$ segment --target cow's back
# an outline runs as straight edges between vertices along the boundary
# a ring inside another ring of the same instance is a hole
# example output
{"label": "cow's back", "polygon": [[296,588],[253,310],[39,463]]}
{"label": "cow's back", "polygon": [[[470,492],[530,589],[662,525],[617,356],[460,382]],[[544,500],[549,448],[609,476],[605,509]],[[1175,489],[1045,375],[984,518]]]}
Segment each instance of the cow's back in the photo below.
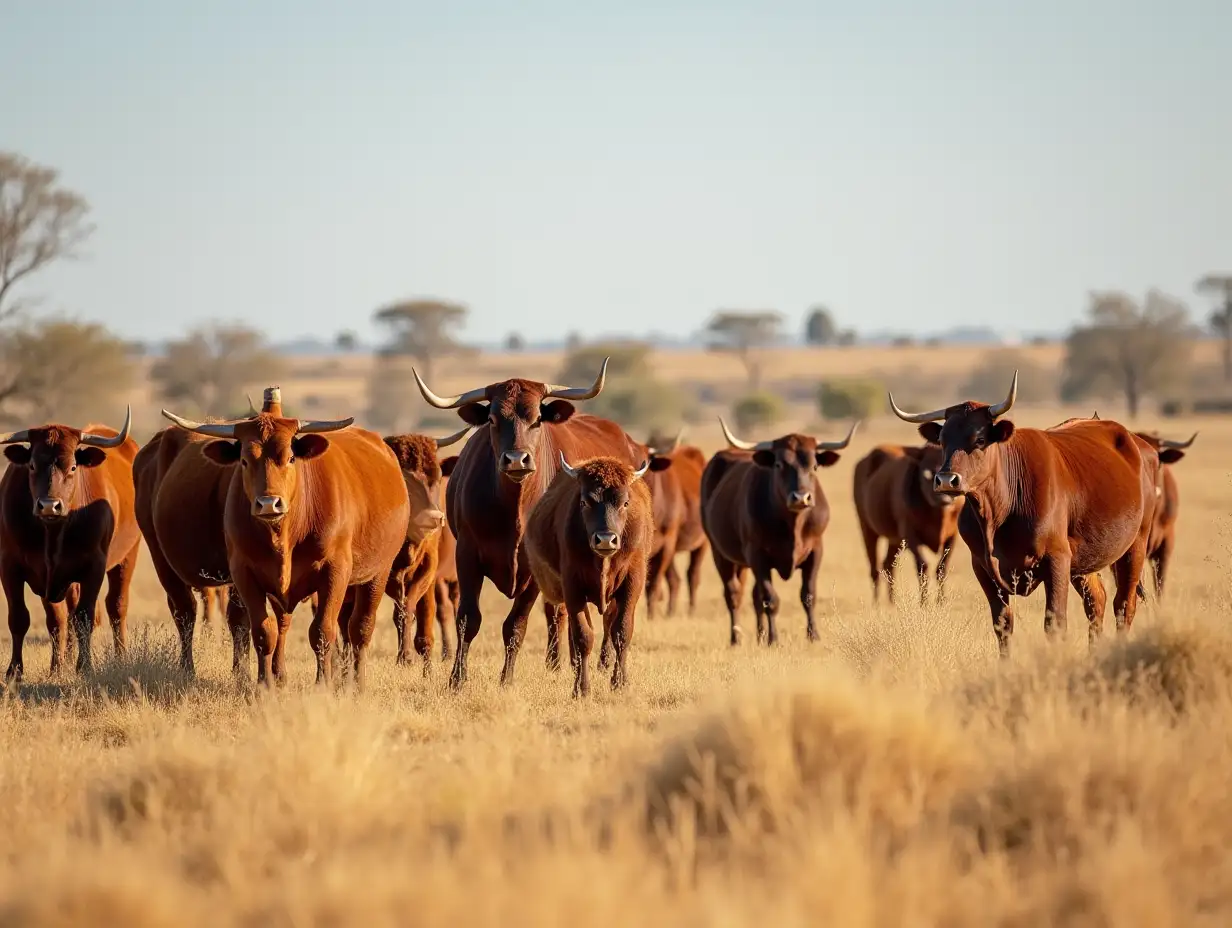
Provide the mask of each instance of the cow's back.
{"label": "cow's back", "polygon": [[896,498],[905,491],[905,482],[912,463],[904,446],[885,444],[876,447],[857,462],[853,470],[853,496],[859,521],[881,537],[896,537],[899,531]]}
{"label": "cow's back", "polygon": [[682,446],[673,453],[673,462],[671,471],[675,472],[683,499],[684,512],[677,543],[679,550],[692,550],[704,542],[704,536],[700,512],[701,498],[701,477],[707,461],[700,449],[692,446]]}

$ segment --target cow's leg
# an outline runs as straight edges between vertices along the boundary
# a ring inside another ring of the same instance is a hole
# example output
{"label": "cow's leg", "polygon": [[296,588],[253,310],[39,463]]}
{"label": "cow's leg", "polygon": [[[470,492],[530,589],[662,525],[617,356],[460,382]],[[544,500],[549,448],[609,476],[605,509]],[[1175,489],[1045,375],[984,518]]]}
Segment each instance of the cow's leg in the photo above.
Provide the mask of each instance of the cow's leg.
{"label": "cow's leg", "polygon": [[1167,575],[1174,548],[1174,541],[1173,537],[1167,537],[1161,542],[1152,559],[1155,595],[1157,600],[1162,600]]}
{"label": "cow's leg", "polygon": [[1107,594],[1099,574],[1095,573],[1085,576],[1076,576],[1072,578],[1072,585],[1082,598],[1085,612],[1088,622],[1088,636],[1089,646],[1093,647],[1097,639],[1102,635],[1104,614],[1106,609]]}
{"label": "cow's leg", "polygon": [[878,563],[878,544],[881,537],[870,527],[861,522],[861,531],[869,566],[870,576],[873,586],[873,602],[876,603],[882,576],[882,571]]}
{"label": "cow's leg", "polygon": [[735,646],[739,643],[742,633],[737,617],[740,599],[742,598],[746,568],[725,559],[712,548],[714,562],[722,584],[725,604],[729,613],[730,625],[730,645]]}
{"label": "cow's leg", "polygon": [[146,545],[159,582],[166,595],[168,606],[180,640],[180,668],[190,675],[195,673],[193,639],[197,616],[198,603],[192,588],[182,579],[166,559],[157,541]]}
{"label": "cow's leg", "polygon": [[549,603],[545,600],[542,605],[545,618],[547,634],[547,643],[545,655],[545,665],[549,672],[558,672],[561,664],[560,657],[561,641],[565,634],[568,619],[564,607]]}
{"label": "cow's leg", "polygon": [[653,620],[656,616],[660,590],[666,578],[666,573],[671,564],[665,542],[659,548],[648,560],[649,569],[647,573],[646,586],[647,617]]}
{"label": "cow's leg", "polygon": [[589,696],[590,691],[589,668],[589,658],[594,642],[594,630],[590,614],[584,598],[567,588],[565,592],[566,602],[563,608],[568,617],[569,641],[569,649],[575,675],[573,697],[578,698]]}
{"label": "cow's leg", "polygon": [[993,627],[1001,658],[1009,658],[1010,643],[1014,628],[1014,617],[1008,594],[1003,591],[987,573],[983,565],[977,561],[973,553],[972,558],[973,571],[985,595],[990,609]]}
{"label": "cow's leg", "polygon": [[664,578],[668,592],[666,615],[670,618],[675,616],[677,610],[681,585],[681,580],[679,572],[676,567],[675,558],[669,561],[664,572]]}
{"label": "cow's leg", "polygon": [[[362,688],[365,680],[367,651],[373,635],[376,621],[376,614],[385,586],[383,580],[377,579],[350,588],[353,595],[353,604],[348,625],[347,635],[352,653],[354,676],[357,688]],[[428,646],[431,646],[431,625],[429,625]],[[390,571],[385,571],[379,577],[387,577]]]}
{"label": "cow's leg", "polygon": [[780,603],[778,595],[774,589],[771,568],[763,563],[751,565],[754,577],[752,589],[752,601],[757,620],[757,638],[760,643],[763,639],[769,646],[777,643],[777,625],[776,620]]}
{"label": "cow's leg", "polygon": [[[320,584],[317,589],[317,601],[312,622],[309,629],[309,640],[317,661],[316,684],[328,686],[333,683],[333,655],[339,636],[340,626],[339,621],[347,594],[351,564],[345,561],[330,564],[322,573]],[[376,601],[379,601],[382,584],[377,585]],[[381,576],[388,577],[388,571]]]}
{"label": "cow's leg", "polygon": [[353,649],[350,644],[349,631],[352,616],[354,612],[356,595],[356,587],[348,586],[343,596],[343,600],[338,619],[339,630],[333,654],[337,659],[335,663],[338,673],[338,682],[344,681],[350,675]]}
{"label": "cow's leg", "polygon": [[945,586],[949,567],[949,562],[953,549],[953,542],[943,544],[935,566],[935,574],[937,589],[936,599],[939,606],[946,602]]}
{"label": "cow's leg", "polygon": [[500,678],[501,685],[510,685],[513,681],[517,657],[524,639],[529,615],[539,594],[539,589],[534,580],[530,578],[524,590],[516,594],[502,628],[502,632],[505,649],[505,659]]}
{"label": "cow's leg", "polygon": [[414,641],[414,648],[421,660],[423,674],[428,675],[430,668],[430,658],[433,650],[437,619],[437,606],[434,590],[435,586],[431,570],[426,570],[423,576],[417,577],[410,594],[414,607],[416,622]]}
{"label": "cow's leg", "polygon": [[[257,659],[257,682],[268,687],[272,684],[274,654],[278,639],[278,629],[276,621],[268,614],[265,592],[255,577],[244,566],[233,563],[231,567],[232,579],[237,597],[242,603],[242,611],[248,618],[252,643]],[[234,661],[233,668],[238,675],[245,665],[240,658],[233,624]],[[235,621],[234,613],[229,609],[229,620]]]}
{"label": "cow's leg", "polygon": [[127,647],[127,616],[131,583],[136,566],[140,547],[136,542],[130,551],[122,561],[107,572],[108,591],[105,600],[105,607],[112,627],[115,652],[117,656],[124,655]]}
{"label": "cow's leg", "polygon": [[80,583],[80,600],[73,614],[74,625],[78,644],[77,669],[79,673],[89,673],[93,668],[91,644],[93,630],[98,621],[98,612],[99,598],[106,573],[105,563],[101,556],[91,561],[85,562],[83,574]]}
{"label": "cow's leg", "polygon": [[[802,562],[800,566],[801,580],[800,599],[806,618],[806,636],[808,641],[812,642],[817,641],[819,637],[815,623],[816,584],[822,557],[821,543],[819,539],[818,546]],[[772,616],[771,621],[771,634],[775,632]]]}
{"label": "cow's leg", "polygon": [[[24,675],[23,654],[24,639],[30,627],[30,614],[24,598],[25,582],[24,573],[19,564],[12,560],[0,559],[0,580],[3,586],[8,608],[8,623],[11,635],[12,651],[11,660],[6,673],[6,681],[15,681],[20,683]],[[53,652],[53,666],[56,659]]]}
{"label": "cow's leg", "polygon": [[271,604],[277,628],[277,640],[273,654],[271,665],[271,671],[276,683],[283,685],[286,681],[286,665],[287,641],[292,622],[292,616],[293,610],[288,611],[275,604]]}
{"label": "cow's leg", "polygon": [[[233,651],[233,660],[232,673],[238,677],[247,677],[247,662],[252,649],[252,636],[251,625],[241,594],[237,591],[227,599],[226,618],[232,641]],[[264,598],[262,608],[264,612]]]}
{"label": "cow's leg", "polygon": [[1140,583],[1145,562],[1146,538],[1140,536],[1130,548],[1113,566],[1113,570],[1116,587],[1114,599],[1114,610],[1118,632],[1128,631],[1132,626],[1137,606],[1137,591]]}
{"label": "cow's leg", "polygon": [[694,613],[697,601],[697,596],[700,584],[702,568],[708,545],[704,543],[690,553],[687,572],[689,605],[689,613],[691,617]]}
{"label": "cow's leg", "polygon": [[894,538],[889,538],[882,565],[881,571],[886,579],[888,600],[892,605],[895,601],[895,593],[896,589],[895,572],[897,561],[905,544],[904,539]]}
{"label": "cow's leg", "polygon": [[65,664],[68,639],[69,611],[65,602],[53,604],[44,598],[41,599],[51,646],[50,666],[49,675],[54,679],[61,675]]}
{"label": "cow's leg", "polygon": [[447,661],[452,656],[449,641],[449,625],[456,620],[456,610],[451,591],[454,585],[444,579],[436,578],[433,585],[433,595],[436,602],[436,613],[441,639],[440,658],[442,662]]}
{"label": "cow's leg", "polygon": [[384,591],[393,600],[393,622],[397,637],[397,648],[396,663],[401,666],[410,662],[413,651],[411,638],[407,636],[407,624],[409,620],[408,598],[406,585],[402,579],[395,580],[391,578]]}
{"label": "cow's leg", "polygon": [[471,552],[469,544],[462,539],[458,539],[456,557],[459,585],[459,602],[456,614],[456,646],[454,664],[450,677],[450,687],[457,688],[464,684],[467,678],[467,662],[470,645],[479,632],[482,622],[479,598],[484,579],[481,570],[477,554]]}
{"label": "cow's leg", "polygon": [[615,657],[611,679],[612,690],[620,689],[627,684],[626,656],[633,637],[637,600],[643,584],[639,568],[635,565],[615,593],[604,615],[605,637],[611,637],[615,652]]}
{"label": "cow's leg", "polygon": [[928,605],[929,582],[928,565],[923,555],[920,544],[914,539],[910,539],[907,544],[916,566],[916,570],[919,586],[920,606],[924,607]]}
{"label": "cow's leg", "polygon": [[1045,632],[1049,639],[1065,636],[1067,629],[1067,610],[1068,594],[1071,582],[1071,560],[1066,546],[1064,554],[1049,554],[1043,570],[1043,582],[1046,599],[1044,622]]}
{"label": "cow's leg", "polygon": [[613,654],[613,646],[608,631],[607,623],[603,622],[603,634],[601,644],[599,651],[598,664],[600,668],[606,668],[610,665]]}

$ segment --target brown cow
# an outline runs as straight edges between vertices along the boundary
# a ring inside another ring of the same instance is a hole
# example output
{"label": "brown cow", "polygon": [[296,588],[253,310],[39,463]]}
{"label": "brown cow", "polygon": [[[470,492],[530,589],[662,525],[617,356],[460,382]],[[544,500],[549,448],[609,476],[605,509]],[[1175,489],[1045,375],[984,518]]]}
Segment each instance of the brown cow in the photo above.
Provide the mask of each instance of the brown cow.
{"label": "brown cow", "polygon": [[[1151,445],[1159,455],[1161,466],[1156,488],[1157,497],[1154,518],[1146,555],[1154,576],[1156,598],[1162,598],[1167,573],[1175,545],[1176,523],[1179,511],[1179,489],[1170,465],[1178,463],[1197,437],[1197,431],[1185,442],[1159,438],[1156,434],[1138,432],[1137,435]],[[1139,583],[1138,596],[1145,598],[1146,592],[1144,583]]]}
{"label": "brown cow", "polygon": [[648,459],[638,470],[613,457],[596,457],[571,467],[561,451],[561,471],[529,514],[525,540],[531,570],[547,604],[563,607],[568,615],[571,659],[575,669],[574,697],[590,695],[589,660],[595,636],[587,603],[594,603],[603,619],[604,639],[612,642],[615,654],[611,683],[614,690],[627,682],[625,658],[633,634],[636,605],[646,581],[648,554],[654,534],[651,494],[641,477],[651,468]]}
{"label": "brown cow", "polygon": [[[466,682],[469,647],[481,627],[480,593],[485,577],[513,601],[502,630],[506,652],[500,681],[510,683],[530,612],[539,594],[522,545],[527,515],[557,472],[559,452],[574,460],[608,454],[634,465],[635,443],[615,422],[584,414],[575,415],[576,408],[569,400],[585,400],[597,396],[605,385],[607,358],[591,387],[574,388],[521,379],[510,379],[449,397],[437,396],[414,372],[420,391],[428,403],[438,409],[456,409],[463,421],[484,429],[464,446],[446,492],[447,519],[455,537],[459,595],[456,654],[450,681],[455,688]],[[545,606],[548,628],[547,666],[559,667],[560,630],[564,620],[563,610]]]}
{"label": "brown cow", "polygon": [[714,562],[724,586],[724,596],[731,623],[730,644],[737,645],[741,632],[736,616],[748,568],[754,575],[752,598],[757,621],[757,636],[773,646],[778,638],[776,619],[780,601],[772,583],[773,570],[786,580],[799,568],[801,576],[800,598],[806,615],[806,631],[809,641],[817,640],[814,613],[816,580],[823,554],[822,537],[830,518],[829,505],[816,474],[816,468],[833,466],[839,459],[838,451],[847,447],[859,422],[853,424],[845,440],[824,443],[810,436],[792,433],[772,441],[748,442],[735,438],[721,418],[719,422],[731,450],[718,451],[707,464],[701,482],[701,510],[704,527],[711,545]]}
{"label": "brown cow", "polygon": [[[460,595],[456,562],[456,540],[447,523],[442,530],[439,545],[439,556],[434,587],[438,625],[441,635],[441,660],[447,662],[452,655],[449,640],[457,614]],[[447,494],[448,481],[458,461],[458,455],[452,455],[440,461],[442,476],[442,495]]]}
{"label": "brown cow", "polygon": [[347,632],[357,680],[363,680],[367,645],[373,632],[375,613],[395,559],[406,538],[410,509],[405,482],[394,454],[376,433],[349,427],[354,419],[312,422],[261,414],[253,419],[227,424],[194,423],[163,410],[163,415],[185,430],[215,438],[201,452],[216,464],[241,464],[231,472],[223,518],[231,580],[249,618],[259,663],[258,681],[268,685],[273,677],[284,679],[286,630],[266,613],[266,598],[278,604],[289,616],[299,602],[315,595],[314,616],[308,638],[317,657],[317,683],[332,681],[332,654],[339,632],[339,617],[349,590],[355,598]]}
{"label": "brown cow", "polygon": [[[942,452],[939,446],[911,447],[887,444],[876,447],[856,464],[853,477],[854,500],[869,563],[875,602],[881,579],[885,577],[890,603],[894,602],[894,567],[903,546],[913,554],[919,579],[921,605],[928,602],[928,567],[920,550],[925,547],[938,555],[935,570],[938,603],[944,601],[944,584],[949,560],[957,534],[958,517],[964,499],[936,492],[933,486],[934,472],[941,466]],[[878,543],[884,537],[888,543],[884,559],[878,564]]]}
{"label": "brown cow", "polygon": [[[689,614],[694,613],[702,566],[709,547],[701,521],[700,493],[701,477],[706,461],[702,452],[694,446],[680,444],[683,430],[667,442],[653,435],[648,449],[653,470],[644,478],[650,488],[654,506],[655,536],[649,564],[646,595],[648,617],[653,618],[657,610],[660,582],[665,580],[668,588],[667,617],[675,615],[681,581],[674,564],[676,555],[687,553],[690,557],[687,571]],[[655,463],[660,457],[671,461],[671,468],[656,469]]]}
{"label": "brown cow", "polygon": [[105,577],[108,587],[104,605],[111,622],[116,654],[125,652],[129,590],[139,551],[140,535],[134,514],[133,460],[139,447],[129,436],[131,408],[120,431],[93,424],[81,430],[53,423],[0,436],[9,464],[0,483],[0,576],[7,602],[13,654],[5,679],[20,681],[24,674],[23,643],[31,621],[23,590],[27,584],[42,599],[52,646],[50,673],[59,674],[65,661],[70,607],[77,644],[77,668],[80,673],[92,669],[91,635],[98,620],[97,604]]}
{"label": "brown cow", "polygon": [[394,622],[398,637],[398,664],[410,663],[412,653],[412,637],[406,634],[406,625],[412,610],[417,620],[413,643],[414,649],[426,662],[431,653],[437,613],[436,585],[441,539],[447,532],[441,497],[442,468],[437,459],[437,450],[460,441],[472,431],[469,425],[453,435],[439,439],[417,434],[388,436],[384,439],[398,460],[407,488],[411,514],[404,543],[396,558],[384,591],[394,602]]}
{"label": "brown cow", "polygon": [[971,552],[973,569],[987,599],[1001,656],[1008,656],[1014,620],[1009,597],[1029,594],[1042,582],[1046,592],[1045,630],[1051,633],[1065,630],[1068,586],[1072,584],[1083,597],[1091,643],[1102,631],[1106,594],[1097,572],[1112,564],[1117,587],[1114,604],[1118,630],[1130,628],[1137,608],[1137,593],[1153,516],[1158,455],[1121,425],[1109,420],[1071,420],[1049,430],[1016,429],[1013,422],[1002,418],[1013,406],[1017,389],[1017,371],[1005,400],[992,406],[971,401],[915,415],[902,411],[889,396],[891,408],[903,420],[920,424],[921,437],[943,447],[943,464],[933,477],[936,490],[967,498],[959,520],[959,531]]}

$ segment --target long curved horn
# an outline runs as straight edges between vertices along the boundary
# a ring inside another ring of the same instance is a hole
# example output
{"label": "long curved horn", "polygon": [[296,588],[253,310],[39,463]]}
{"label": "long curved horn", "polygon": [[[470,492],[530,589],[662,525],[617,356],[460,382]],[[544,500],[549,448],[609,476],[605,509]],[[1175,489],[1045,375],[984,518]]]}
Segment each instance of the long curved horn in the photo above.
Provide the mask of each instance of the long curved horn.
{"label": "long curved horn", "polygon": [[83,432],[79,441],[80,444],[104,448],[118,447],[127,440],[131,425],[131,406],[127,406],[125,420],[118,434],[114,437],[106,437]]}
{"label": "long curved horn", "polygon": [[15,432],[7,433],[0,435],[0,444],[19,443],[29,441],[29,428]]}
{"label": "long curved horn", "polygon": [[817,445],[818,450],[840,450],[847,447],[857,428],[860,424],[862,420],[855,420],[851,426],[847,435],[843,440],[835,441],[818,442]]}
{"label": "long curved horn", "polygon": [[1015,370],[1010,388],[1006,398],[1003,402],[994,405],[989,408],[991,416],[995,419],[1005,414],[1011,409],[1014,404],[1016,397],[1018,385],[1018,371]]}
{"label": "long curved horn", "polygon": [[545,392],[544,398],[560,398],[574,400],[583,400],[593,398],[601,392],[605,384],[606,374],[610,357],[605,357],[602,363],[600,371],[592,386],[588,388],[576,387],[571,387],[555,384],[544,384]]}
{"label": "long curved horn", "polygon": [[353,424],[354,416],[338,420],[297,420],[296,434],[322,433],[335,432],[346,428]]}
{"label": "long curved horn", "polygon": [[720,426],[725,439],[730,446],[742,450],[756,451],[761,450],[768,450],[772,447],[772,443],[767,441],[757,442],[751,442],[742,440],[736,437],[730,430],[722,417],[719,417]]}
{"label": "long curved horn", "polygon": [[1189,448],[1194,442],[1198,433],[1196,432],[1186,441],[1177,441],[1166,439],[1159,439],[1160,448],[1166,448],[1170,449],[1183,450]]}
{"label": "long curved horn", "polygon": [[477,388],[455,396],[443,397],[436,394],[430,389],[422,379],[415,368],[412,368],[412,372],[422,396],[431,405],[439,409],[452,409],[486,399],[486,388]]}
{"label": "long curved horn", "polygon": [[161,409],[161,415],[183,429],[203,435],[220,438],[234,439],[236,423],[202,423],[180,417],[165,409]]}
{"label": "long curved horn", "polygon": [[678,431],[667,453],[671,453],[677,450],[679,447],[687,426],[682,425]]}
{"label": "long curved horn", "polygon": [[449,436],[435,439],[436,445],[438,449],[446,447],[456,443],[469,434],[474,427],[469,424],[459,431]]}
{"label": "long curved horn", "polygon": [[887,392],[890,408],[896,416],[906,422],[923,423],[944,420],[947,409],[943,408],[932,411],[920,413],[908,413],[898,407],[893,399],[892,392]]}
{"label": "long curved horn", "polygon": [[633,471],[632,478],[634,480],[641,479],[648,470],[650,466],[650,461],[648,457],[643,463],[641,467]]}
{"label": "long curved horn", "polygon": [[563,451],[559,452],[560,461],[562,468],[569,477],[576,479],[578,476],[578,472],[573,466],[572,468],[566,459]]}
{"label": "long curved horn", "polygon": [[261,413],[255,406],[250,395],[251,394],[245,394],[249,407],[249,417],[255,417]]}

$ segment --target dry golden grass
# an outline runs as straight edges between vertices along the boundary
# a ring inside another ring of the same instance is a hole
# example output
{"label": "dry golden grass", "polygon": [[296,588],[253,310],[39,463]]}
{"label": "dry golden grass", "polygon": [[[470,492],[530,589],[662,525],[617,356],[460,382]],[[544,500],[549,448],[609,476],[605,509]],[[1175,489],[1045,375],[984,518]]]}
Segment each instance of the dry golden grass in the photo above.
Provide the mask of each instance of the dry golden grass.
{"label": "dry golden grass", "polygon": [[[960,547],[947,609],[874,606],[850,496],[851,468],[874,441],[912,439],[905,423],[875,423],[823,480],[834,511],[820,582],[820,644],[805,643],[795,583],[783,584],[782,645],[729,647],[718,585],[708,564],[698,617],[650,622],[639,616],[627,691],[574,702],[568,674],[543,669],[545,633],[537,610],[513,687],[497,686],[503,600],[490,592],[466,690],[450,694],[439,662],[430,680],[396,666],[388,608],[383,610],[368,689],[327,694],[314,690],[304,609],[295,618],[288,688],[258,696],[231,681],[226,631],[200,632],[197,681],[176,673],[170,620],[148,559],[137,574],[129,659],[102,661],[94,677],[50,684],[46,633],[36,626],[26,653],[27,682],[1,702],[0,821],[10,841],[0,873],[0,925],[122,924],[131,925],[744,925],[1224,925],[1232,921],[1232,636],[1227,574],[1232,426],[1212,422],[1177,471],[1183,497],[1180,550],[1167,603],[1144,608],[1127,641],[1110,638],[1088,656],[1079,602],[1071,597],[1069,637],[1054,648],[1043,642],[1041,595],[1021,603],[1014,659],[1000,666],[985,605]],[[1069,412],[1024,410],[1019,425],[1054,423]],[[914,579],[902,571],[905,599],[914,600]]]}

